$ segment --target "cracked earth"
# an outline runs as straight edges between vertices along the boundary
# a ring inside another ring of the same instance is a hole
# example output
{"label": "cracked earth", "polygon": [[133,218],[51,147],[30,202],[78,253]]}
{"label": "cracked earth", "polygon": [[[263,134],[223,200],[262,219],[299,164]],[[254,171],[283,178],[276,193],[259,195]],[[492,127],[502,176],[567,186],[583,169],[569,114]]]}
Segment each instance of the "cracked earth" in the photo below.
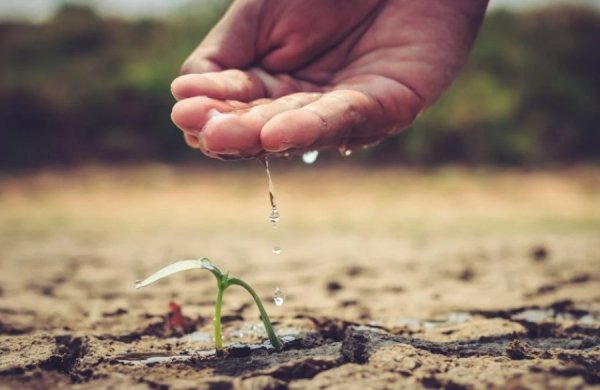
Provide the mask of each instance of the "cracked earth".
{"label": "cracked earth", "polygon": [[[189,175],[155,167],[117,173],[100,170],[4,178],[0,187],[0,248],[0,388],[279,389],[326,388],[410,388],[476,389],[483,388],[577,389],[600,388],[600,227],[598,171],[572,174],[497,174],[490,179],[459,172],[443,178],[424,174],[388,172],[376,179],[367,172],[355,172],[325,171],[318,181],[305,173],[274,174],[283,221],[277,232],[268,225],[264,176],[240,172],[209,176],[200,184]],[[286,341],[282,352],[270,349],[251,298],[235,287],[226,291],[223,310],[225,355],[217,357],[212,348],[212,307],[216,292],[212,276],[200,270],[174,276],[136,292],[132,283],[174,260],[207,255],[220,267],[250,282],[263,298],[279,335]],[[274,305],[271,295],[277,286],[288,296],[283,306]],[[309,180],[320,195],[318,202],[301,190]],[[172,301],[182,308],[183,323],[174,323]],[[284,248],[281,256],[271,255],[270,248],[275,241]],[[408,191],[400,198],[392,179]]]}

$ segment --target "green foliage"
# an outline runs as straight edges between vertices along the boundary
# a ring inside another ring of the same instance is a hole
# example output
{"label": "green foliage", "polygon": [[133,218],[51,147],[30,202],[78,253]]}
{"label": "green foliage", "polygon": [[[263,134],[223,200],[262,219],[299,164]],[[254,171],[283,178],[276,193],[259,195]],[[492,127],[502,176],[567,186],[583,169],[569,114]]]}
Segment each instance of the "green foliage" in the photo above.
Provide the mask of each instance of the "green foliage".
{"label": "green foliage", "polygon": [[[48,164],[71,164],[93,161],[115,162],[159,159],[165,161],[200,160],[196,152],[186,147],[169,117],[173,101],[169,91],[170,82],[178,73],[180,65],[225,10],[228,2],[215,0],[184,10],[168,19],[131,21],[102,17],[87,7],[66,5],[50,20],[41,24],[6,22],[0,24],[0,116],[0,169],[36,167]],[[369,161],[407,162],[416,164],[463,163],[535,164],[598,161],[600,156],[600,53],[597,49],[597,38],[600,34],[600,15],[596,10],[572,6],[546,8],[521,14],[498,10],[488,15],[465,70],[447,93],[421,117],[410,131],[385,142],[365,156]]]}
{"label": "green foliage", "polygon": [[42,24],[6,23],[0,25],[0,126],[3,140],[0,144],[0,168],[34,167],[49,163],[68,164],[90,161],[116,162],[154,159],[175,160],[198,155],[182,143],[180,133],[171,122],[169,115],[173,102],[169,89],[170,82],[178,73],[181,64],[223,12],[227,2],[204,2],[211,7],[196,15],[193,21],[186,17],[160,22],[153,20],[128,21],[101,17],[86,7],[66,5],[50,20]]}
{"label": "green foliage", "polygon": [[400,141],[398,146],[407,160],[418,163],[438,163],[450,160],[471,163],[528,164],[561,162],[566,163],[584,160],[598,160],[600,156],[600,80],[600,53],[596,48],[596,37],[600,36],[600,15],[596,10],[574,7],[558,7],[544,9],[525,14],[514,14],[502,11],[488,15],[466,68],[450,90],[415,125]]}

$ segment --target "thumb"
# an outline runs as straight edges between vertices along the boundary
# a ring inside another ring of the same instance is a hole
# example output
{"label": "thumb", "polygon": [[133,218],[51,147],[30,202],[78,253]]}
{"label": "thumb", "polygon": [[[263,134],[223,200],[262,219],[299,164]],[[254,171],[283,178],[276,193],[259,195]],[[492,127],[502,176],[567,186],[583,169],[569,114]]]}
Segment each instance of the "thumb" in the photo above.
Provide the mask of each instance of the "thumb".
{"label": "thumb", "polygon": [[185,61],[181,69],[181,74],[215,72],[227,69],[245,69],[253,63],[256,57],[255,44],[259,28],[260,1],[234,1],[222,18],[211,30],[200,44]]}

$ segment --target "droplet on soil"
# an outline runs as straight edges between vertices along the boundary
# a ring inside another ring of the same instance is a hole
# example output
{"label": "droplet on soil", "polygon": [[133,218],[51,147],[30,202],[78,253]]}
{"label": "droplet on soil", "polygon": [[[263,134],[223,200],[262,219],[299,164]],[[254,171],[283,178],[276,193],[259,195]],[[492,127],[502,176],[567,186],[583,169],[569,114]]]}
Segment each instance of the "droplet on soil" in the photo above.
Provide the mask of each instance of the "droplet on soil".
{"label": "droplet on soil", "polygon": [[284,302],[286,297],[285,295],[279,287],[278,287],[276,288],[275,288],[273,296],[274,303],[278,306],[284,305],[283,304]]}
{"label": "droplet on soil", "polygon": [[306,152],[302,155],[302,159],[305,164],[312,164],[317,160],[319,153],[319,151],[315,150]]}
{"label": "droplet on soil", "polygon": [[285,335],[280,338],[283,343],[289,343],[295,340],[296,340],[296,338],[290,335]]}

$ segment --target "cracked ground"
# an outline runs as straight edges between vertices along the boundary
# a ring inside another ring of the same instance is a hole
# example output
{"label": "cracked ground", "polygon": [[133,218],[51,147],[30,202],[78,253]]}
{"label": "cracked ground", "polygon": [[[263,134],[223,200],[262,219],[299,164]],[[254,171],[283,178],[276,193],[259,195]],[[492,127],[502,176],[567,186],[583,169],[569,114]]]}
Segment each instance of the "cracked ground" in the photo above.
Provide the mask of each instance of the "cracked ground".
{"label": "cracked ground", "polygon": [[[215,170],[150,166],[122,169],[90,168],[66,172],[49,171],[0,179],[0,388],[279,389],[326,388],[561,389],[600,388],[600,170],[588,168],[535,172],[440,170],[425,172],[385,169],[367,170],[274,165],[273,174],[282,221],[277,229],[270,227],[266,177],[258,165]],[[251,284],[263,298],[279,335],[287,341],[282,352],[268,348],[257,311],[248,295],[232,287],[225,294],[223,312],[225,355],[217,357],[212,348],[212,311],[216,290],[212,276],[199,270],[178,274],[136,292],[133,283],[172,261],[203,256]],[[283,306],[274,305],[271,294],[279,286],[287,296]],[[182,308],[182,323],[174,323],[172,301]],[[282,248],[281,256],[270,253],[275,244]]]}

